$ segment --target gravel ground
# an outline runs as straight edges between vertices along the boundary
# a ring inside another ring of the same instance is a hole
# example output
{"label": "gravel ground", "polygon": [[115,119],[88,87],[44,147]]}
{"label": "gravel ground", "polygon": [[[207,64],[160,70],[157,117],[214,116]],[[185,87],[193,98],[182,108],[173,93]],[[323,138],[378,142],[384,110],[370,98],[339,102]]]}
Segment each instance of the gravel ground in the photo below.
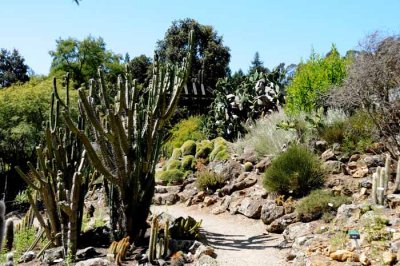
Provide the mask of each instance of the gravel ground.
{"label": "gravel ground", "polygon": [[191,216],[197,220],[203,220],[202,224],[203,232],[207,237],[210,246],[214,247],[217,255],[217,260],[221,266],[226,265],[237,265],[266,266],[285,265],[284,255],[284,251],[275,247],[284,240],[281,235],[269,234],[266,232],[265,227],[261,220],[252,220],[240,215],[232,215],[225,213],[218,215],[213,215],[204,209],[200,209],[196,206],[188,207],[180,204],[171,206],[153,206],[151,211],[159,213],[164,211],[175,217],[184,216]]}

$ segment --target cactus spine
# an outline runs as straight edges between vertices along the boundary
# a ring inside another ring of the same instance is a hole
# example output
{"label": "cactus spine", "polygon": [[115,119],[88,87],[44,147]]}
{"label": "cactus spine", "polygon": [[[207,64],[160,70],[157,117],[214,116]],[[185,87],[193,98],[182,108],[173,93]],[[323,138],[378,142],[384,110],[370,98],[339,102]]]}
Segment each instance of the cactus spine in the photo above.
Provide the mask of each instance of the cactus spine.
{"label": "cactus spine", "polygon": [[6,209],[5,208],[5,204],[3,200],[0,200],[0,250],[2,250],[2,245],[4,236],[5,228],[4,229],[5,223],[5,213]]}
{"label": "cactus spine", "polygon": [[5,232],[5,247],[7,251],[11,251],[13,246],[14,238],[14,224],[13,220],[9,219],[6,221]]}
{"label": "cactus spine", "polygon": [[162,65],[155,55],[153,67],[153,77],[147,89],[139,90],[131,75],[127,66],[123,77],[119,77],[116,85],[118,92],[114,102],[109,97],[109,92],[101,70],[99,68],[98,79],[90,82],[89,93],[85,92],[84,88],[79,89],[79,99],[82,107],[81,114],[85,116],[88,122],[93,140],[89,139],[88,135],[77,127],[71,119],[67,108],[63,113],[67,126],[82,141],[92,165],[112,186],[112,210],[118,210],[118,221],[111,220],[113,229],[117,230],[123,234],[130,236],[130,241],[136,241],[142,236],[146,229],[146,221],[154,193],[155,179],[155,166],[159,158],[160,148],[165,136],[164,127],[172,116],[176,109],[181,91],[187,83],[192,58],[193,30],[190,34],[189,51],[181,66],[167,65]]}

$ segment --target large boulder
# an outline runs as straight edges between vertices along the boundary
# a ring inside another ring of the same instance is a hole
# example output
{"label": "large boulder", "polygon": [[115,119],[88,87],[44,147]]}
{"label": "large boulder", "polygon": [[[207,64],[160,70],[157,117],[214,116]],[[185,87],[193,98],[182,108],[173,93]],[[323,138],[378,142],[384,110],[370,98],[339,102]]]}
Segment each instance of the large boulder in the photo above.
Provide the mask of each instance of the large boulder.
{"label": "large boulder", "polygon": [[90,259],[78,262],[74,265],[79,266],[106,266],[111,265],[110,261],[106,260],[107,259],[97,258],[93,258],[91,259]]}
{"label": "large boulder", "polygon": [[257,177],[256,175],[251,173],[251,174],[246,177],[242,180],[239,179],[240,177],[236,180],[230,181],[232,182],[228,184],[219,190],[219,195],[221,196],[225,195],[229,195],[236,191],[245,189],[254,185],[257,183]]}
{"label": "large boulder", "polygon": [[282,233],[289,225],[299,221],[296,213],[289,213],[291,214],[287,214],[275,220],[267,227],[267,231],[271,233]]}
{"label": "large boulder", "polygon": [[313,222],[307,223],[299,222],[291,224],[283,231],[283,236],[285,240],[290,242],[300,238],[300,237],[305,236],[311,234],[317,230],[319,224],[318,220]]}
{"label": "large boulder", "polygon": [[178,194],[174,193],[168,193],[164,194],[155,194],[153,198],[153,204],[158,205],[172,205],[179,201],[179,197]]}
{"label": "large boulder", "polygon": [[268,200],[268,201],[264,203],[261,209],[261,213],[260,217],[263,222],[263,223],[268,225],[278,218],[284,215],[285,214],[285,210],[283,206],[277,206],[277,204],[272,200]]}
{"label": "large boulder", "polygon": [[241,163],[250,162],[253,164],[257,163],[257,154],[253,149],[245,147],[243,152],[238,158],[238,159]]}
{"label": "large boulder", "polygon": [[259,172],[263,172],[268,168],[272,161],[272,158],[270,157],[265,157],[259,161],[255,166],[255,167]]}
{"label": "large boulder", "polygon": [[243,168],[241,164],[238,162],[234,160],[230,159],[231,160],[223,161],[211,162],[208,167],[213,171],[218,174],[221,174],[226,181],[234,180],[239,177],[242,172],[243,172]]}
{"label": "large boulder", "polygon": [[243,199],[241,203],[240,202],[240,206],[237,211],[247,217],[255,219],[259,219],[260,218],[261,210],[263,203],[265,200],[261,198],[250,198],[246,197],[248,198]]}
{"label": "large boulder", "polygon": [[330,161],[325,161],[323,164],[324,169],[330,173],[332,174],[336,174],[345,173],[345,164],[339,161],[333,160],[328,160]]}

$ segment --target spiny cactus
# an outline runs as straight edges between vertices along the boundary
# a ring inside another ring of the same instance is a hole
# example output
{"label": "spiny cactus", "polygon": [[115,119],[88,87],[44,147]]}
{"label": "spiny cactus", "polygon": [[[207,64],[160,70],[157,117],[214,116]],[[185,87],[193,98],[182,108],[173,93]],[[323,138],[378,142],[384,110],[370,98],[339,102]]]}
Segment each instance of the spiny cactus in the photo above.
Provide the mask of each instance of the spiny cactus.
{"label": "spiny cactus", "polygon": [[2,250],[2,245],[4,236],[5,228],[5,213],[6,209],[5,204],[3,200],[0,200],[0,250]]}
{"label": "spiny cactus", "polygon": [[160,228],[158,219],[157,215],[154,215],[151,224],[151,231],[148,250],[148,254],[149,260],[152,264],[156,259],[167,258],[170,254],[170,250],[169,245],[171,238],[169,230],[169,223],[167,220],[164,225],[164,230],[162,235],[160,235]]}
{"label": "spiny cactus", "polygon": [[129,237],[126,237],[119,241],[115,241],[109,246],[107,257],[111,259],[113,261],[118,265],[121,265],[123,260],[125,260],[125,258],[130,246],[129,241]]}
{"label": "spiny cactus", "polygon": [[400,192],[400,157],[398,160],[396,172],[395,185],[395,191],[396,193]]}
{"label": "spiny cactus", "polygon": [[[387,184],[386,180],[387,178],[386,169],[379,167],[377,167],[376,171],[372,176],[372,200],[374,204],[376,204],[383,205],[384,203],[385,194],[387,190]],[[386,187],[385,189],[385,185],[386,183]]]}
{"label": "spiny cactus", "polygon": [[13,220],[9,219],[6,221],[5,232],[5,247],[7,251],[11,251],[13,246],[14,238],[14,224]]}
{"label": "spiny cactus", "polygon": [[[17,171],[24,180],[32,189],[38,193],[44,204],[46,209],[46,214],[49,222],[47,224],[36,208],[34,199],[30,193],[28,193],[28,198],[38,220],[43,228],[45,229],[46,237],[57,245],[62,244],[64,248],[64,254],[73,260],[77,249],[77,243],[82,221],[83,205],[84,196],[86,192],[88,183],[88,177],[83,174],[87,174],[86,167],[86,159],[85,152],[82,145],[66,126],[59,123],[60,107],[69,110],[70,101],[69,96],[69,76],[67,73],[65,83],[66,97],[64,101],[59,97],[55,78],[53,81],[53,90],[51,97],[50,118],[46,125],[44,145],[39,145],[36,150],[39,165],[35,168],[29,161],[28,164],[31,172],[27,175],[21,171],[19,167],[16,167]],[[84,122],[82,117],[78,117],[78,130],[84,130]],[[61,244],[59,239],[55,237],[61,231]]]}
{"label": "spiny cactus", "polygon": [[124,77],[120,76],[116,85],[118,92],[114,101],[109,97],[110,93],[108,86],[104,80],[103,72],[99,69],[98,80],[91,80],[88,94],[83,87],[79,89],[79,99],[82,107],[81,112],[87,119],[90,129],[90,139],[88,134],[75,125],[67,109],[63,113],[66,123],[71,131],[80,139],[84,146],[93,167],[111,184],[110,195],[112,212],[116,213],[118,220],[111,219],[113,230],[129,236],[131,241],[137,241],[146,229],[146,220],[154,193],[155,179],[155,166],[159,158],[160,149],[165,135],[165,126],[172,116],[176,109],[181,91],[186,83],[189,75],[192,55],[193,31],[190,35],[190,49],[181,67],[170,65],[162,65],[156,55],[153,65],[153,77],[148,87],[139,91],[138,87],[132,78],[127,65]]}

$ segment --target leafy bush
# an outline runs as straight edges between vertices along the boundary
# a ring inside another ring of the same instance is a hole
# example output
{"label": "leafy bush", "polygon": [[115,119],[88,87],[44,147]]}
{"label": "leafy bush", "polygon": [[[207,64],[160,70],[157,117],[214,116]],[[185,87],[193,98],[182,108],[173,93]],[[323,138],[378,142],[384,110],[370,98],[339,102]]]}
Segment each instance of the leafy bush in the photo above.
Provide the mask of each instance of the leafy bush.
{"label": "leafy bush", "polygon": [[296,138],[296,132],[289,130],[285,130],[277,127],[278,123],[288,118],[281,109],[279,112],[275,112],[270,115],[266,118],[261,119],[256,121],[256,122],[253,126],[248,128],[248,132],[245,137],[237,141],[234,146],[238,153],[242,153],[246,147],[251,149],[255,151],[259,157],[266,155],[277,154],[281,151],[282,147],[288,143],[294,141]]}
{"label": "leafy bush", "polygon": [[264,186],[268,191],[286,195],[292,195],[296,197],[307,195],[312,190],[318,188],[324,184],[324,172],[322,168],[321,163],[317,157],[305,147],[298,145],[291,145],[288,149],[273,160],[270,166],[266,171],[264,175]]}
{"label": "leafy bush", "polygon": [[196,186],[199,190],[204,191],[214,191],[217,189],[222,187],[224,183],[224,180],[222,176],[214,172],[208,170],[205,170],[201,171],[197,171],[195,175],[197,179],[196,180]]}
{"label": "leafy bush", "polygon": [[329,88],[336,85],[341,85],[346,75],[346,68],[349,60],[341,57],[336,47],[333,45],[330,51],[326,57],[322,57],[314,52],[313,51],[308,61],[304,63],[300,63],[291,83],[287,88],[286,109],[292,113],[297,113],[302,111],[311,112],[324,104],[320,101],[320,96],[328,91]]}
{"label": "leafy bush", "polygon": [[330,144],[337,143],[343,143],[344,140],[346,136],[346,123],[341,121],[340,122],[336,122],[332,124],[325,127],[321,128],[319,132],[319,136]]}
{"label": "leafy bush", "polygon": [[158,179],[168,184],[169,185],[182,182],[184,180],[185,174],[183,171],[176,169],[170,169],[172,170],[167,170],[158,172],[157,175]]}
{"label": "leafy bush", "polygon": [[192,116],[182,120],[173,127],[170,131],[171,135],[167,142],[165,143],[163,148],[168,157],[172,152],[174,148],[180,148],[187,140],[191,140],[196,141],[206,139],[206,135],[203,132],[203,117],[199,116]]}
{"label": "leafy bush", "polygon": [[306,222],[318,219],[324,215],[329,214],[336,211],[342,204],[350,203],[350,199],[348,197],[340,195],[341,196],[333,196],[330,192],[322,190],[313,190],[310,194],[299,201],[296,206],[296,210],[300,217],[302,221]]}

